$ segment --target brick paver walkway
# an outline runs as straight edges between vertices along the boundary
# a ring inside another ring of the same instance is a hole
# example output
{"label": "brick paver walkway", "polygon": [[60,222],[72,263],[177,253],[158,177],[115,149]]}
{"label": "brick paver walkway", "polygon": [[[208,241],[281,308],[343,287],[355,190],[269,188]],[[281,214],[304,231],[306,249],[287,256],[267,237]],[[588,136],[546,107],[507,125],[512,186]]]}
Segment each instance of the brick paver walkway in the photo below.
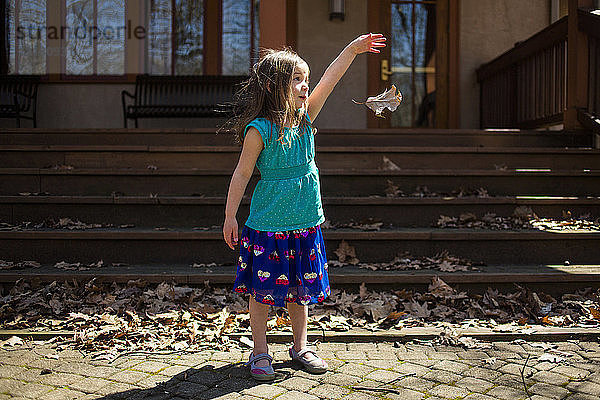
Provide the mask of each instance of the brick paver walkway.
{"label": "brick paver walkway", "polygon": [[342,399],[347,400],[369,399],[427,400],[450,399],[481,400],[511,400],[528,399],[520,372],[524,371],[525,382],[532,400],[558,399],[589,400],[600,398],[600,345],[595,342],[566,341],[555,344],[554,355],[565,360],[539,358],[549,350],[526,343],[496,342],[491,349],[466,350],[459,347],[420,344],[366,343],[321,343],[317,345],[321,355],[329,361],[332,371],[316,377],[300,370],[289,361],[285,345],[273,344],[270,349],[276,360],[274,366],[282,375],[276,383],[261,384],[252,380],[241,362],[247,359],[248,352],[207,350],[197,353],[162,355],[128,355],[111,362],[93,361],[72,350],[57,351],[46,346],[8,351],[0,349],[0,399],[16,398],[55,399],[111,399],[115,398],[138,399],[267,399],[290,400]]}

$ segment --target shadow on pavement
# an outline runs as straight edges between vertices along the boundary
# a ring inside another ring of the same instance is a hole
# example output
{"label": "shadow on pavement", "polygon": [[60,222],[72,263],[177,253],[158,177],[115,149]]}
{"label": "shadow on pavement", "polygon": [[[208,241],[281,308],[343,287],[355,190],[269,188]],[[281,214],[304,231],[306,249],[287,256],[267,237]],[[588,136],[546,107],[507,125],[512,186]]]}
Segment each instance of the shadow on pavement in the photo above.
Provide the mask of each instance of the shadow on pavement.
{"label": "shadow on pavement", "polygon": [[[251,378],[248,368],[242,362],[217,368],[211,365],[206,365],[201,368],[191,368],[176,375],[167,381],[157,384],[154,388],[142,389],[134,389],[109,395],[99,398],[103,400],[124,399],[148,399],[152,400],[165,399],[212,399],[232,393],[238,393],[245,389],[249,389],[262,383]],[[283,362],[274,362],[273,366],[278,375],[275,381],[265,383],[279,382],[290,377],[296,368],[290,360]]]}

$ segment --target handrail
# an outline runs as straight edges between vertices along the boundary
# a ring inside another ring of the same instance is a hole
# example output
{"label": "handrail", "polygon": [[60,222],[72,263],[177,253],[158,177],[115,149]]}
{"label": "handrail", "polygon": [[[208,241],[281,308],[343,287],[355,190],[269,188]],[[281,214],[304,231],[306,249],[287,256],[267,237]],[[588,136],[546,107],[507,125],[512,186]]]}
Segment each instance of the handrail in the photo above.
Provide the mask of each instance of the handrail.
{"label": "handrail", "polygon": [[[513,48],[479,67],[476,72],[480,90],[480,124],[482,128],[536,128],[563,122],[566,129],[576,129],[584,115],[590,115],[597,119],[600,115],[600,16],[581,9],[575,9],[576,13],[564,17],[522,42],[518,42]],[[586,114],[577,113],[577,109],[582,109]],[[571,68],[567,68],[567,63],[572,64]]]}
{"label": "handrail", "polygon": [[534,35],[525,41],[517,42],[513,48],[502,54],[489,62],[484,64],[476,70],[478,82],[488,78],[499,71],[509,66],[526,58],[530,55],[544,49],[557,42],[566,39],[567,35],[567,17],[565,16]]}
{"label": "handrail", "polygon": [[583,32],[590,36],[600,39],[600,15],[593,14],[589,12],[580,9],[578,12],[578,29]]}

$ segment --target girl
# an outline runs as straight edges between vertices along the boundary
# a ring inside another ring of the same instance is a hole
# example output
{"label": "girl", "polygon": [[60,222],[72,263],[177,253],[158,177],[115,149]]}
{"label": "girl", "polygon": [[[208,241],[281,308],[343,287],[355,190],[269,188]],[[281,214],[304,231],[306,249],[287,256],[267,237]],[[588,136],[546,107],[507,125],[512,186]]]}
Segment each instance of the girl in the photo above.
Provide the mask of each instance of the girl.
{"label": "girl", "polygon": [[287,306],[293,330],[293,346],[289,350],[290,356],[312,373],[325,373],[328,364],[316,355],[315,351],[307,347],[307,332],[308,304],[320,303],[330,294],[325,248],[320,226],[324,219],[321,201],[318,171],[314,161],[314,130],[312,125],[334,87],[358,54],[366,52],[380,53],[378,48],[386,46],[384,35],[370,33],[358,37],[346,46],[326,70],[313,92],[309,95],[309,68],[306,62],[291,50],[268,50],[253,67],[248,80],[236,95],[234,117],[227,123],[236,133],[237,138],[243,145],[240,157],[229,186],[223,229],[224,240],[233,251],[238,242],[238,225],[236,216],[240,202],[256,164],[262,176],[252,196],[249,216],[241,231],[241,242],[234,291],[251,294],[249,302],[250,322],[254,346],[248,363],[252,377],[258,380],[271,380],[275,377],[267,347],[266,328],[269,306]]}

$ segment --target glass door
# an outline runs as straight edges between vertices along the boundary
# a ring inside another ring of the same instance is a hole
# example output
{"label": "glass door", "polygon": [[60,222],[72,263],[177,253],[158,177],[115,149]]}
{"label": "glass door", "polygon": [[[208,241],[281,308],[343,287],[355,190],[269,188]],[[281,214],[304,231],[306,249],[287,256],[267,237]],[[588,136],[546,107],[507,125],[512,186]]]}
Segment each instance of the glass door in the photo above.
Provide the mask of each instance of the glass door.
{"label": "glass door", "polygon": [[376,89],[378,94],[393,84],[403,95],[402,103],[395,112],[386,115],[386,119],[371,120],[370,127],[393,128],[403,127],[411,128],[436,126],[435,118],[436,96],[436,16],[437,2],[433,0],[384,0],[378,4],[371,2],[373,7],[368,11],[372,14],[369,21],[378,21],[371,25],[370,30],[383,32],[388,39],[388,44],[378,61],[378,65],[371,61],[369,70],[370,82],[369,86],[370,90],[369,95],[374,95],[370,92]]}
{"label": "glass door", "polygon": [[[388,86],[394,84],[404,95],[403,106],[391,115],[391,127],[433,127],[435,123],[435,91],[436,21],[436,6],[435,1],[392,1],[390,5],[391,28],[390,41],[390,55],[388,71]],[[385,71],[385,64],[381,68]]]}

